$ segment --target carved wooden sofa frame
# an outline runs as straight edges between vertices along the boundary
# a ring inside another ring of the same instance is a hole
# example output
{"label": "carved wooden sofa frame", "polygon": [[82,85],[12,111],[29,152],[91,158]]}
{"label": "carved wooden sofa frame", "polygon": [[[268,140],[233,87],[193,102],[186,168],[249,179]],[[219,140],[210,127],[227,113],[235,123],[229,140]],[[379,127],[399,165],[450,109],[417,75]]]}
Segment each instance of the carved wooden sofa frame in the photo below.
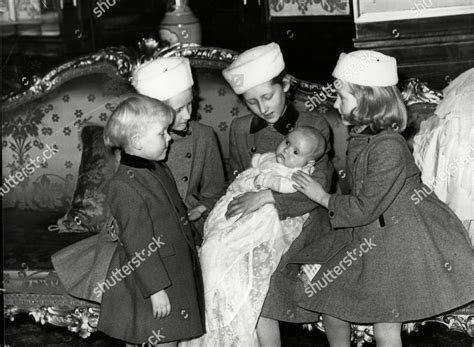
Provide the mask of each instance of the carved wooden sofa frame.
{"label": "carved wooden sofa frame", "polygon": [[[237,52],[221,48],[203,47],[193,44],[177,45],[163,49],[159,48],[154,40],[144,39],[139,44],[139,50],[115,47],[103,49],[98,52],[75,59],[54,69],[42,78],[32,78],[29,88],[20,93],[4,97],[3,111],[11,111],[20,106],[58,89],[66,82],[99,69],[112,69],[120,79],[128,81],[135,66],[139,63],[159,57],[172,56],[180,56],[189,58],[194,69],[223,69],[236,58]],[[18,313],[27,313],[42,325],[47,323],[67,328],[85,338],[96,331],[100,310],[99,305],[71,297],[63,292],[48,293],[46,288],[55,288],[61,285],[53,269],[30,269],[22,263],[22,269],[4,269],[5,290],[4,295],[4,318],[13,320]],[[409,333],[416,331],[423,325],[429,322],[438,323],[448,328],[474,336],[474,311],[471,306],[456,311],[422,321],[405,323],[402,329]],[[430,89],[426,84],[411,78],[404,84],[403,95],[409,107],[418,107],[418,114],[425,112],[425,119],[442,97],[441,93]],[[290,76],[292,87],[302,103],[312,96],[325,94],[324,85],[305,81]],[[352,337],[359,347],[365,342],[372,342],[373,338],[372,326],[360,325],[352,325]],[[308,329],[319,329],[324,331],[321,321],[306,325]],[[38,285],[45,287],[46,291],[35,292],[34,288]],[[420,122],[424,117],[415,116],[411,123]],[[332,101],[330,98],[322,107],[330,106]],[[224,127],[223,122],[212,124],[219,127]],[[336,151],[343,151],[343,143]],[[340,166],[341,176],[345,177]],[[33,288],[30,292],[25,287]],[[6,226],[5,234],[9,232]]]}

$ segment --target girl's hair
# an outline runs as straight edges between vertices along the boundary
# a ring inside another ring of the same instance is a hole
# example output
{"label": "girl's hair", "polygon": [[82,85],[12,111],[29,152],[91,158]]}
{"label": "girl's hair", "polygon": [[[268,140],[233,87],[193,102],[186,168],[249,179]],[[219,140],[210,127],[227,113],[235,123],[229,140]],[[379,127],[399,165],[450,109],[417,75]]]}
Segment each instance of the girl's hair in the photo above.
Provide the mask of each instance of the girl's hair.
{"label": "girl's hair", "polygon": [[283,88],[283,82],[284,78],[287,74],[284,68],[278,75],[271,79],[271,83],[274,84],[280,84]]}
{"label": "girl's hair", "polygon": [[390,129],[397,132],[403,132],[407,124],[407,111],[400,92],[396,86],[384,87],[377,87],[363,86],[347,82],[344,82],[348,85],[350,92],[355,98],[357,102],[357,106],[347,118],[353,125],[370,125],[372,131],[377,133],[385,129]]}
{"label": "girl's hair", "polygon": [[[270,80],[271,84],[279,84],[283,89],[284,85],[284,78],[285,78],[287,74],[285,69],[284,69],[275,77]],[[290,89],[285,93],[288,104],[293,102],[295,97],[293,87],[292,89],[290,84]]]}
{"label": "girl's hair", "polygon": [[123,98],[106,123],[104,130],[104,141],[107,146],[114,148],[127,149],[129,146],[129,140],[133,135],[143,133],[153,122],[161,121],[172,122],[174,118],[174,110],[161,101],[139,94],[128,94]]}

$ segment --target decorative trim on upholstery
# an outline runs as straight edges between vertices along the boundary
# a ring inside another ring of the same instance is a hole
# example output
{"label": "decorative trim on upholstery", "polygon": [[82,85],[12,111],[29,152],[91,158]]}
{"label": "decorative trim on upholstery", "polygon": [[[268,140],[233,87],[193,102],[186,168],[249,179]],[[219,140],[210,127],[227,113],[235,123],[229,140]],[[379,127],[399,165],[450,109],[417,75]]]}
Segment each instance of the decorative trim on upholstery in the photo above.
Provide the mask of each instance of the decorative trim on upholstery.
{"label": "decorative trim on upholstery", "polygon": [[3,101],[2,108],[4,112],[16,107],[18,103],[25,103],[49,92],[56,88],[60,85],[76,77],[85,75],[89,72],[97,71],[106,72],[110,71],[111,74],[118,74],[123,77],[129,78],[132,67],[136,65],[138,60],[136,51],[123,47],[109,47],[101,50],[93,54],[83,56],[61,65],[53,69],[47,74],[41,78],[34,76],[32,79],[32,85],[27,90],[14,95],[7,96]]}
{"label": "decorative trim on upholstery", "polygon": [[153,58],[164,57],[184,57],[190,59],[193,67],[198,67],[200,68],[205,67],[222,69],[226,67],[236,59],[239,53],[235,51],[227,49],[212,47],[204,47],[194,44],[177,44],[156,52]]}
{"label": "decorative trim on upholstery", "polygon": [[439,104],[443,97],[442,92],[432,89],[428,87],[427,83],[421,81],[417,78],[409,78],[403,83],[402,90],[402,96],[407,106],[419,103],[428,103]]}

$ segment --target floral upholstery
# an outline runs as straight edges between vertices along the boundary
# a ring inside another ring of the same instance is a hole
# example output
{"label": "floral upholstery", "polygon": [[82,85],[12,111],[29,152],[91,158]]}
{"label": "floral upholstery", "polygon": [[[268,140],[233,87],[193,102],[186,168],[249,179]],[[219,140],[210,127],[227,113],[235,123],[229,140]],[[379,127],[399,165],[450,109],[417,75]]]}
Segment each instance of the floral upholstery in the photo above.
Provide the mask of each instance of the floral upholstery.
{"label": "floral upholstery", "polygon": [[61,210],[66,211],[69,206],[77,179],[82,151],[80,137],[82,127],[88,123],[104,124],[116,105],[120,96],[128,90],[127,84],[113,75],[102,73],[94,73],[65,82],[60,88],[45,96],[4,112],[2,127],[3,131],[2,152],[2,181],[26,167],[31,159],[41,156],[47,145],[56,147],[57,152],[37,168],[3,197],[4,208],[15,208],[27,210]]}

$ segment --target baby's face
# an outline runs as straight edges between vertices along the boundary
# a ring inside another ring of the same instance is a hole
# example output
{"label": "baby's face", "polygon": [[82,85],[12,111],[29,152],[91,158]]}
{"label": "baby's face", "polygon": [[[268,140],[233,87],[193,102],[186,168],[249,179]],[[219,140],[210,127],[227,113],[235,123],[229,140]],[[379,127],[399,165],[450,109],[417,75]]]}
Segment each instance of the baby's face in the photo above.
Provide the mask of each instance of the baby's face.
{"label": "baby's face", "polygon": [[313,156],[314,151],[318,145],[312,138],[304,134],[300,131],[296,130],[288,134],[286,138],[279,144],[275,152],[277,162],[289,168],[302,167],[306,165],[309,161],[314,159]]}

